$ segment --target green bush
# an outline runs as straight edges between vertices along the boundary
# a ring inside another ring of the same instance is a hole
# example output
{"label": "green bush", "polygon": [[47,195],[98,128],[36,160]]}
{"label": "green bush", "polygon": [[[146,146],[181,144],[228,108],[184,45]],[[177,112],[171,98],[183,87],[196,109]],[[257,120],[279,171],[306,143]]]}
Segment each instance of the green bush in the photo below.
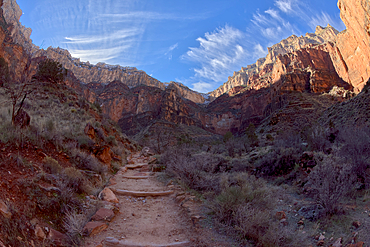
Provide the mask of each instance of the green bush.
{"label": "green bush", "polygon": [[47,156],[48,157],[45,157],[43,161],[44,163],[44,167],[46,171],[52,174],[58,174],[62,172],[63,171],[63,167],[61,166],[60,165],[56,160],[52,158]]}
{"label": "green bush", "polygon": [[52,59],[46,59],[39,64],[35,77],[37,80],[45,82],[58,83],[62,82],[65,78],[67,72],[59,62],[51,60]]}

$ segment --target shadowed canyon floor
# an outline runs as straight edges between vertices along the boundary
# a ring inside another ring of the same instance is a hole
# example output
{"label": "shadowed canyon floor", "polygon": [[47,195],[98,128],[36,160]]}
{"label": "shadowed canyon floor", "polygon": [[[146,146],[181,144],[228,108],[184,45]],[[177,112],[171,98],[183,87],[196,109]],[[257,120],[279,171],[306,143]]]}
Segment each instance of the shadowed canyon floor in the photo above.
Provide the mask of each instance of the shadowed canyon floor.
{"label": "shadowed canyon floor", "polygon": [[[92,233],[86,240],[84,246],[116,246],[120,247],[127,246],[199,246],[199,241],[203,242],[205,241],[198,239],[210,237],[214,242],[215,237],[212,232],[206,232],[210,229],[202,229],[199,224],[199,221],[202,217],[199,211],[199,203],[197,203],[195,197],[182,191],[180,187],[172,184],[165,185],[159,181],[156,177],[159,173],[149,172],[148,158],[143,157],[138,153],[133,155],[129,162],[130,164],[120,170],[110,181],[109,189],[113,191],[119,201],[116,205],[119,211],[106,229],[95,235]],[[211,246],[229,246],[231,245],[218,240]]]}

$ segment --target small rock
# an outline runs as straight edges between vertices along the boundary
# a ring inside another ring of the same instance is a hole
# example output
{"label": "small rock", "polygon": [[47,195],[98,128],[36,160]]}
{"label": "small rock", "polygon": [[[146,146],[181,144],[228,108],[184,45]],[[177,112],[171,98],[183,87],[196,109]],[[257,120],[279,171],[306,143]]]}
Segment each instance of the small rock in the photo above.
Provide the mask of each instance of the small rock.
{"label": "small rock", "polygon": [[68,238],[66,234],[61,233],[58,231],[51,228],[50,229],[48,236],[48,239],[52,241],[54,243],[58,245],[62,245],[63,243],[67,242]]}
{"label": "small rock", "polygon": [[321,240],[325,240],[325,236],[322,234],[321,234],[318,240],[321,241]]}
{"label": "small rock", "polygon": [[360,242],[354,244],[350,244],[346,246],[348,247],[363,247],[364,243],[365,242],[360,241],[362,242]]}
{"label": "small rock", "polygon": [[0,213],[6,218],[10,219],[12,217],[12,213],[9,210],[8,206],[1,200],[0,201]]}
{"label": "small rock", "polygon": [[183,202],[186,198],[186,196],[184,195],[180,195],[182,196],[177,196],[176,198],[176,202],[179,203]]}
{"label": "small rock", "polygon": [[87,236],[93,236],[97,234],[98,234],[109,227],[108,226],[106,223],[97,221],[95,222],[88,222],[85,226],[83,230],[84,234]]}
{"label": "small rock", "polygon": [[276,213],[275,216],[278,220],[286,219],[286,213],[284,211],[280,211]]}
{"label": "small rock", "polygon": [[41,239],[45,239],[46,237],[46,235],[43,230],[39,225],[36,225],[35,229],[35,233],[36,237],[40,238]]}
{"label": "small rock", "polygon": [[105,201],[116,203],[120,202],[119,201],[114,193],[109,188],[105,188],[105,189],[101,191],[98,197]]}
{"label": "small rock", "polygon": [[304,221],[302,220],[301,220],[296,224],[300,225],[304,225]]}
{"label": "small rock", "polygon": [[92,220],[97,221],[111,221],[115,215],[113,211],[109,209],[104,208],[100,208],[94,215],[92,218]]}
{"label": "small rock", "polygon": [[352,224],[355,228],[359,228],[361,225],[362,224],[358,221],[354,221]]}
{"label": "small rock", "polygon": [[284,218],[280,220],[279,223],[284,226],[288,226],[288,222],[287,222],[286,218]]}
{"label": "small rock", "polygon": [[342,243],[340,242],[342,242],[342,238],[338,238],[332,245],[332,247],[342,247]]}
{"label": "small rock", "polygon": [[317,242],[317,246],[323,246],[325,244],[324,240],[320,240]]}

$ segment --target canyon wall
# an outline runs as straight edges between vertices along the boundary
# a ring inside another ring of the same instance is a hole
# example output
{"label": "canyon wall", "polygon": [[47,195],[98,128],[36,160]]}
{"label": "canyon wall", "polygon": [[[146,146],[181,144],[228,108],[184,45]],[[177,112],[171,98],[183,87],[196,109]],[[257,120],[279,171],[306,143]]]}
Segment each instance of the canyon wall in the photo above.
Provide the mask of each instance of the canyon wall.
{"label": "canyon wall", "polygon": [[255,64],[249,65],[246,67],[242,67],[240,71],[234,72],[233,76],[229,77],[228,81],[215,90],[209,93],[212,100],[223,94],[227,92],[232,88],[238,86],[248,86],[248,81],[253,80],[253,76],[260,73],[262,71],[271,69],[273,63],[277,60],[278,56],[293,52],[305,47],[312,45],[322,44],[329,41],[334,42],[338,33],[339,32],[329,25],[324,28],[320,26],[317,27],[314,34],[308,33],[304,36],[297,37],[296,35],[293,35],[272,46],[268,48],[268,53],[266,57],[258,60]]}
{"label": "canyon wall", "polygon": [[336,43],[331,48],[332,59],[339,76],[349,83],[354,87],[356,93],[360,92],[370,76],[370,2],[367,0],[339,0],[338,3],[341,18],[347,29],[337,35]]}

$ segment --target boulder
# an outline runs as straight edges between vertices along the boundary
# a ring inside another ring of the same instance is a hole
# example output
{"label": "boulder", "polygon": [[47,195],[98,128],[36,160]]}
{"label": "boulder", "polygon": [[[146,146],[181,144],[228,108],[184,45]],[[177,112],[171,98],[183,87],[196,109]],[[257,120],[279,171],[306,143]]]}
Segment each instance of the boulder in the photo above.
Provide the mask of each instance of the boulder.
{"label": "boulder", "polygon": [[108,188],[104,188],[106,189],[103,189],[100,193],[98,197],[103,200],[106,201],[114,203],[118,203],[119,201],[114,193]]}
{"label": "boulder", "polygon": [[104,208],[100,208],[93,216],[91,219],[94,221],[111,221],[115,215],[113,211],[109,209]]}
{"label": "boulder", "polygon": [[95,222],[88,222],[85,226],[83,230],[84,234],[84,235],[89,236],[93,236],[98,234],[108,228],[108,226],[107,224],[103,222],[98,222],[99,221]]}
{"label": "boulder", "polygon": [[96,156],[99,160],[105,164],[110,167],[111,165],[112,158],[111,155],[111,151],[109,146],[104,146],[100,148],[96,154]]}
{"label": "boulder", "polygon": [[89,123],[88,122],[84,129],[84,132],[89,138],[94,140],[95,139],[95,135],[96,135],[94,127]]}

